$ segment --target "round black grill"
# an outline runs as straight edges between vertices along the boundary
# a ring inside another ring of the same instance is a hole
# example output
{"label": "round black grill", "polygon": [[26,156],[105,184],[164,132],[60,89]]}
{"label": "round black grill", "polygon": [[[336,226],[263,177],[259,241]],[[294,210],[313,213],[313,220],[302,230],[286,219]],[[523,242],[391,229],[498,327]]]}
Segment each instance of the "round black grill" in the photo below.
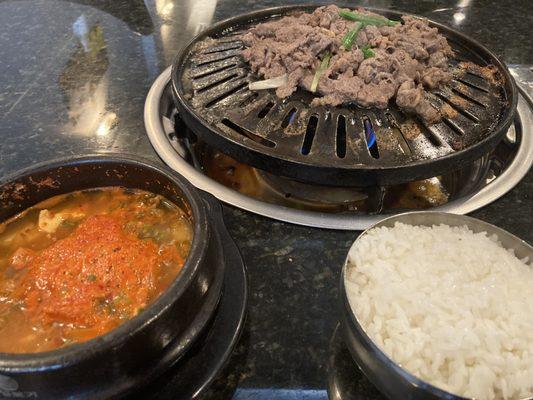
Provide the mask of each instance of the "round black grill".
{"label": "round black grill", "polygon": [[[217,24],[199,35],[179,53],[174,63],[172,73],[173,92],[180,115],[191,129],[208,143],[238,160],[275,174],[306,182],[326,185],[353,186],[389,185],[438,175],[460,167],[462,163],[480,158],[494,148],[509,127],[516,109],[517,95],[513,80],[505,66],[487,49],[456,31],[431,21],[447,39],[456,53],[456,58],[452,63],[455,78],[447,87],[430,93],[432,103],[448,115],[440,122],[429,126],[416,118],[406,115],[392,102],[386,110],[364,109],[356,106],[330,107],[311,107],[312,94],[300,89],[287,99],[281,100],[271,91],[249,91],[248,83],[257,79],[240,56],[243,46],[238,36],[254,24],[292,13],[312,11],[317,6],[290,6],[259,11],[227,20]],[[471,62],[483,67],[493,65],[499,81],[488,80]],[[399,19],[402,13],[382,10],[372,10],[393,19]]]}

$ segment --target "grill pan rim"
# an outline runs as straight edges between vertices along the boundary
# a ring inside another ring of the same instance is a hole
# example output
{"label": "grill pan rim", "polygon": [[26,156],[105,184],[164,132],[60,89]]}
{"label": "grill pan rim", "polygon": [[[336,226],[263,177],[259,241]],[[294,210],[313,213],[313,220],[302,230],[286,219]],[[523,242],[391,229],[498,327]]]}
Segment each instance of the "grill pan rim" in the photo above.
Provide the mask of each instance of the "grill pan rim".
{"label": "grill pan rim", "polygon": [[[508,103],[504,107],[500,121],[491,130],[490,134],[476,143],[461,150],[432,158],[425,158],[394,166],[368,165],[356,167],[361,164],[320,166],[305,161],[293,159],[284,155],[269,155],[269,149],[258,149],[251,143],[245,146],[221,133],[220,129],[211,124],[199,115],[185,97],[182,81],[186,58],[196,44],[204,39],[223,32],[230,27],[275,19],[297,12],[307,12],[333,3],[306,3],[294,5],[265,8],[231,17],[218,22],[196,35],[184,46],[179,51],[174,58],[171,67],[171,80],[172,94],[176,106],[182,118],[193,131],[201,136],[209,144],[229,155],[258,168],[268,170],[268,166],[275,162],[284,166],[283,170],[307,170],[306,174],[313,175],[313,171],[319,171],[322,175],[336,176],[348,174],[347,182],[314,181],[299,178],[293,174],[285,175],[281,172],[277,172],[278,175],[311,183],[347,187],[395,184],[441,174],[459,168],[462,162],[478,159],[492,150],[500,142],[515,118],[518,99],[518,91],[515,81],[507,67],[493,52],[476,40],[448,26],[425,17],[399,10],[386,9],[371,7],[363,7],[364,9],[381,14],[396,17],[407,15],[427,20],[430,26],[438,28],[439,32],[453,35],[457,39],[470,45],[469,49],[477,54],[482,54],[490,59],[490,64],[495,65],[505,81],[501,86],[509,98],[501,100]],[[407,174],[412,168],[419,172],[410,171],[407,178],[397,179],[396,175]],[[423,167],[431,167],[432,173],[429,174],[419,170]],[[354,8],[354,5],[336,4],[340,7]],[[229,152],[223,145],[227,144],[232,148]],[[359,180],[357,184],[349,181],[355,178]],[[202,134],[200,130],[205,130],[208,134]],[[432,172],[437,169],[438,173]],[[361,180],[365,181],[362,185]]]}

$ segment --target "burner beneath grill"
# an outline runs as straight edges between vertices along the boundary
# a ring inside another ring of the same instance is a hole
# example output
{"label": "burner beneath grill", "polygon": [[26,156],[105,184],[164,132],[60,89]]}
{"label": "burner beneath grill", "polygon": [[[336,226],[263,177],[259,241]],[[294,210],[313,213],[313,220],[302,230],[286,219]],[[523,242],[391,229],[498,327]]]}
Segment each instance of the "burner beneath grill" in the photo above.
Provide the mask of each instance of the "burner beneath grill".
{"label": "burner beneath grill", "polygon": [[274,175],[239,162],[204,144],[197,144],[192,146],[201,167],[208,177],[242,194],[270,203],[298,209],[321,211],[327,213],[354,212],[375,214],[397,210],[409,210],[424,209],[444,205],[450,200],[473,191],[481,184],[484,177],[490,176],[491,163],[489,158],[484,158],[462,169],[446,175],[388,187],[372,187],[356,188],[330,187],[303,183]]}
{"label": "burner beneath grill", "polygon": [[[518,183],[527,172],[533,162],[533,118],[531,97],[522,88],[515,121],[504,138],[492,153],[451,173],[442,176],[386,187],[344,188],[329,187],[297,182],[268,173],[239,162],[199,141],[178,116],[172,98],[170,84],[170,69],[166,69],[155,82],[147,97],[145,108],[145,123],[150,140],[161,158],[171,167],[183,175],[199,188],[209,192],[225,202],[252,212],[285,221],[304,225],[336,229],[364,229],[386,216],[406,210],[429,209],[459,213],[467,213],[486,205],[503,195]],[[520,81],[531,81],[533,74],[528,67],[510,69]]]}

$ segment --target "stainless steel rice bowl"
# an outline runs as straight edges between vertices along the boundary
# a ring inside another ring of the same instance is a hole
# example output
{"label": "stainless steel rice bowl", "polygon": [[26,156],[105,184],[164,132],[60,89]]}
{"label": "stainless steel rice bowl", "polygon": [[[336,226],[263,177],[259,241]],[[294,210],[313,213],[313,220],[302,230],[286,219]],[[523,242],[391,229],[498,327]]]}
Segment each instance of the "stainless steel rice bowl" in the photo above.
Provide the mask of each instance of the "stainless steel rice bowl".
{"label": "stainless steel rice bowl", "polygon": [[[391,399],[465,399],[463,397],[447,392],[413,375],[394,361],[382,350],[378,346],[365,331],[360,321],[350,305],[346,287],[346,278],[349,258],[348,256],[341,273],[340,294],[342,313],[342,329],[345,340],[353,358],[364,373],[381,392]],[[495,235],[504,248],[513,250],[515,255],[520,259],[526,258],[533,259],[533,247],[519,238],[497,227],[487,223],[470,217],[452,214],[435,212],[411,212],[394,216],[381,221],[362,233],[354,243],[352,247],[358,246],[362,237],[368,234],[370,230],[380,227],[393,227],[396,222],[419,226],[430,226],[444,224],[452,227],[465,226],[475,233],[485,232],[490,236]]]}

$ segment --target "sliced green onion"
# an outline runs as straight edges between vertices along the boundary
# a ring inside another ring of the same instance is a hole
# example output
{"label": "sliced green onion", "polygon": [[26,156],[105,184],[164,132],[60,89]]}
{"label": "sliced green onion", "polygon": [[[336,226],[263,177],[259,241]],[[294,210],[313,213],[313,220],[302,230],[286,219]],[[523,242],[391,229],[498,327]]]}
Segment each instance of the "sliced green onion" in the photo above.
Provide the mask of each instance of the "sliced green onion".
{"label": "sliced green onion", "polygon": [[320,77],[325,71],[328,67],[331,56],[331,53],[328,52],[324,57],[321,62],[319,67],[316,71],[311,85],[311,92],[316,92]]}
{"label": "sliced green onion", "polygon": [[375,54],[373,50],[371,49],[369,45],[366,45],[361,48],[362,53],[363,51],[364,59],[370,58],[375,56]]}
{"label": "sliced green onion", "polygon": [[351,11],[339,10],[339,15],[344,18],[349,20],[362,22],[367,25],[372,25],[381,26],[385,25],[390,26],[394,26],[401,22],[388,19],[384,17],[375,16],[371,16]]}
{"label": "sliced green onion", "polygon": [[358,33],[364,25],[365,24],[361,22],[357,22],[355,25],[354,29],[351,30],[343,37],[342,42],[343,45],[346,50],[351,50],[353,41],[356,39]]}

